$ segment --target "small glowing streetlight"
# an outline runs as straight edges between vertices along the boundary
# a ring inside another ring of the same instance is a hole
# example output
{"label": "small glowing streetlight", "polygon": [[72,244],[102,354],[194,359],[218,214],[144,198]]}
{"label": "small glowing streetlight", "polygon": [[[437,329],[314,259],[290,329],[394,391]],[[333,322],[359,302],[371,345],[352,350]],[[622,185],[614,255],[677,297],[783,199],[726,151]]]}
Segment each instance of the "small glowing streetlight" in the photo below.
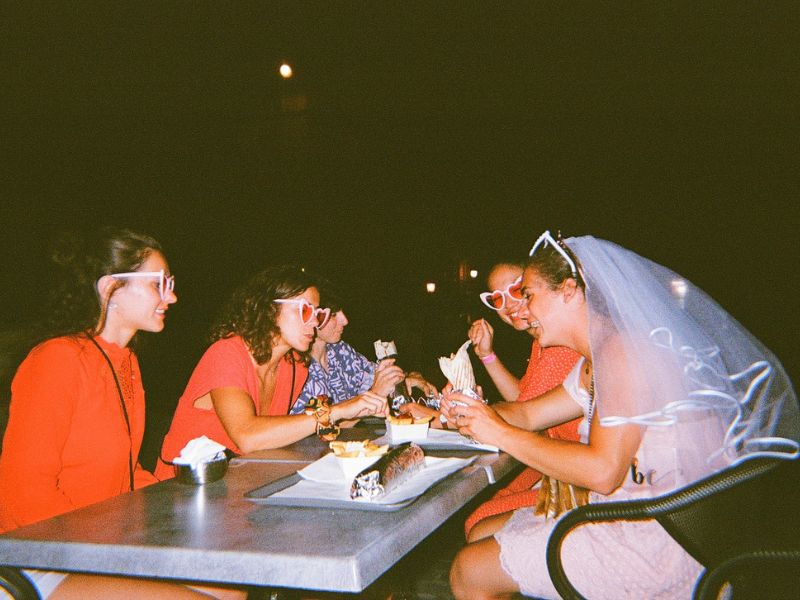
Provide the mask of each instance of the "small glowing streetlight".
{"label": "small glowing streetlight", "polygon": [[477,278],[478,274],[478,272],[476,269],[472,269],[469,273],[470,277],[473,279]]}
{"label": "small glowing streetlight", "polygon": [[427,282],[426,285],[426,291],[429,293],[434,293],[436,289],[436,283],[432,282]]}
{"label": "small glowing streetlight", "polygon": [[285,79],[291,78],[293,75],[293,69],[289,64],[284,62],[280,65],[279,70],[280,75]]}

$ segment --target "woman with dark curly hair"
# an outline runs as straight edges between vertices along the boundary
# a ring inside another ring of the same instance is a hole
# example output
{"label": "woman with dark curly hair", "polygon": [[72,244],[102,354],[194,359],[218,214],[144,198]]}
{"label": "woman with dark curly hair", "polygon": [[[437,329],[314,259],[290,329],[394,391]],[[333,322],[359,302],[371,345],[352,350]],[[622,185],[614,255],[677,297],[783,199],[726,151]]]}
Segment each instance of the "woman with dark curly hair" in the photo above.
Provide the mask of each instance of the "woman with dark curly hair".
{"label": "woman with dark curly hair", "polygon": [[331,312],[318,307],[320,298],[315,279],[298,267],[282,266],[265,269],[253,277],[233,294],[211,334],[212,343],[197,365],[178,404],[170,429],[163,443],[155,474],[161,478],[173,476],[172,468],[165,461],[171,461],[191,439],[204,435],[224,445],[237,454],[288,445],[316,432],[324,435],[327,430],[335,430],[336,421],[386,413],[386,402],[370,396],[360,396],[333,406],[321,405],[297,415],[288,414],[304,385],[308,372],[308,353],[318,328],[324,326]]}
{"label": "woman with dark curly hair", "polygon": [[[60,284],[54,287],[47,325],[48,339],[35,346],[20,365],[12,383],[10,416],[0,457],[0,533],[77,509],[156,482],[137,462],[145,425],[145,398],[137,358],[129,347],[138,331],[160,332],[164,328],[167,309],[178,300],[173,290],[174,280],[160,246],[152,237],[125,230],[106,229],[85,238],[74,233],[62,237],[52,257],[61,271]],[[145,596],[155,598],[207,598],[207,594],[241,598],[241,591],[205,589],[203,595],[183,585],[100,576],[31,570],[25,572],[43,598],[125,598]]]}

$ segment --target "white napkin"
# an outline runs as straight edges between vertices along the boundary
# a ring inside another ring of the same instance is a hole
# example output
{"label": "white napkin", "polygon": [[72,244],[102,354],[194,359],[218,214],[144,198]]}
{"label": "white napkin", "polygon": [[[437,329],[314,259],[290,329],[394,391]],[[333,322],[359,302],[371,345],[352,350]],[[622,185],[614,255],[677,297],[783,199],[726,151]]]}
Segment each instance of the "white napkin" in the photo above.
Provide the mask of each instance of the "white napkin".
{"label": "white napkin", "polygon": [[211,461],[223,457],[226,447],[210,439],[206,436],[203,436],[190,440],[181,451],[179,456],[172,461],[176,464],[187,465],[194,467],[202,463]]}
{"label": "white napkin", "polygon": [[425,467],[415,473],[405,482],[387,495],[377,499],[371,500],[362,498],[350,499],[350,487],[351,481],[345,481],[342,473],[337,466],[339,481],[312,481],[304,479],[293,485],[274,494],[275,497],[306,499],[335,500],[356,503],[396,504],[416,497],[420,495],[437,482],[452,473],[471,464],[478,457],[460,458],[442,458],[425,456]]}
{"label": "white napkin", "polygon": [[[499,452],[499,448],[493,445],[480,443],[465,436],[461,435],[458,431],[430,428],[426,438],[415,440],[415,443],[424,449],[429,448],[433,450],[440,449],[479,450],[491,452]],[[372,441],[378,444],[392,443],[388,433]]]}
{"label": "white napkin", "polygon": [[[339,462],[339,459],[332,453],[330,453],[296,472],[305,480],[323,483],[341,483],[346,481],[349,485],[355,475],[353,477],[347,478]],[[347,460],[357,462],[361,468],[358,472],[369,466],[378,460],[382,456],[375,456],[371,457],[362,457],[346,459]]]}
{"label": "white napkin", "polygon": [[397,352],[396,347],[394,341],[390,341],[384,342],[382,340],[378,340],[374,342],[374,346],[376,357],[378,361],[390,356],[396,356]]}
{"label": "white napkin", "polygon": [[462,391],[460,392],[473,391],[476,389],[475,377],[469,357],[467,353],[467,349],[471,342],[468,340],[453,354],[449,357],[439,357],[439,364],[442,372],[451,384],[454,391]]}

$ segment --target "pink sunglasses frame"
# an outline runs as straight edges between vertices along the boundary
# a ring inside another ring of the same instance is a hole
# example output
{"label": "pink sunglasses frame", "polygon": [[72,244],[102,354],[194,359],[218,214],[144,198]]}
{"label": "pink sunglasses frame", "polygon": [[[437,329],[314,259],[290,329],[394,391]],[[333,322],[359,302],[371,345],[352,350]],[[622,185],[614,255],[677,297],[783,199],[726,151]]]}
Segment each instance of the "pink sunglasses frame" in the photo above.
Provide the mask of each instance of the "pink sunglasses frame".
{"label": "pink sunglasses frame", "polygon": [[[299,315],[302,323],[306,325],[313,323],[315,318],[316,318],[318,324],[314,327],[320,329],[326,325],[329,321],[331,316],[330,308],[324,308],[316,307],[305,299],[277,299],[273,300],[274,303],[285,304],[294,304],[298,306]],[[303,317],[303,309],[305,305],[312,309],[311,317],[306,321]],[[325,315],[321,322],[317,316],[320,315]]]}
{"label": "pink sunglasses frame", "polygon": [[[505,308],[507,304],[506,299],[507,298],[516,303],[521,303],[525,300],[515,298],[508,293],[510,289],[515,286],[521,284],[522,280],[522,275],[521,275],[502,290],[497,289],[490,292],[484,292],[479,295],[482,303],[492,310],[499,311]],[[493,306],[489,301],[491,297],[499,293],[502,301],[501,305],[498,307]]]}

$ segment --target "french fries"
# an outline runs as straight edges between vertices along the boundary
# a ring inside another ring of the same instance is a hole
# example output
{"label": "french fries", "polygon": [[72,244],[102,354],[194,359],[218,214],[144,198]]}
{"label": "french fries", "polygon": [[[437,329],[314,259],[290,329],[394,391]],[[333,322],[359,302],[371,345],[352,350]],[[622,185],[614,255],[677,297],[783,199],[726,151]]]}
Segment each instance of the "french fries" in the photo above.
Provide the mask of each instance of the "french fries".
{"label": "french fries", "polygon": [[367,457],[383,455],[388,451],[389,445],[378,446],[368,439],[363,441],[333,441],[328,444],[335,456],[345,458]]}
{"label": "french fries", "polygon": [[414,425],[427,423],[431,421],[433,417],[431,416],[415,418],[410,415],[405,415],[401,417],[388,416],[388,418],[392,425]]}

